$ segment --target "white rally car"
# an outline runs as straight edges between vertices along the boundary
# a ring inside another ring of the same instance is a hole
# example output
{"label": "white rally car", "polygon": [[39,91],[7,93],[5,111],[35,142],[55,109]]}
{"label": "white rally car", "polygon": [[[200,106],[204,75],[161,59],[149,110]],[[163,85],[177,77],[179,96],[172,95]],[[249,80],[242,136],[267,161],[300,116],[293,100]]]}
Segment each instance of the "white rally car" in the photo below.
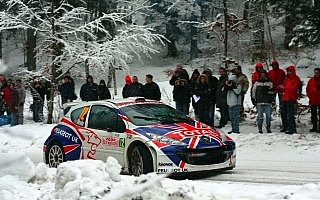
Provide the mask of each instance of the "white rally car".
{"label": "white rally car", "polygon": [[194,120],[173,108],[158,101],[146,100],[142,98],[130,98],[126,99],[121,99],[75,103],[71,103],[72,107],[65,117],[53,128],[50,135],[45,142],[43,147],[44,155],[44,161],[51,167],[56,167],[61,163],[66,161],[82,159],[97,159],[105,161],[109,155],[116,158],[119,163],[122,167],[124,173],[128,173],[138,176],[149,172],[170,173],[193,172],[207,170],[229,170],[234,168],[236,164],[236,146],[234,141],[220,130],[216,129]]}

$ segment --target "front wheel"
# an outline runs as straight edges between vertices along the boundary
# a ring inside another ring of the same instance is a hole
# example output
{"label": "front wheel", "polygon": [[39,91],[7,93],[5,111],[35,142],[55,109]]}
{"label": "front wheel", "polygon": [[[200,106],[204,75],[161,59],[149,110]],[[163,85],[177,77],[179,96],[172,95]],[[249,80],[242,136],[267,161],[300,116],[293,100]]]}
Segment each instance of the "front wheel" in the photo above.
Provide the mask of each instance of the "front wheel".
{"label": "front wheel", "polygon": [[154,171],[153,168],[153,160],[151,154],[146,147],[140,144],[134,147],[131,153],[130,163],[132,174],[135,176],[139,176],[142,174],[146,174]]}
{"label": "front wheel", "polygon": [[65,153],[62,146],[58,143],[54,143],[50,148],[48,152],[48,163],[49,167],[52,167],[57,168],[60,163],[65,162]]}

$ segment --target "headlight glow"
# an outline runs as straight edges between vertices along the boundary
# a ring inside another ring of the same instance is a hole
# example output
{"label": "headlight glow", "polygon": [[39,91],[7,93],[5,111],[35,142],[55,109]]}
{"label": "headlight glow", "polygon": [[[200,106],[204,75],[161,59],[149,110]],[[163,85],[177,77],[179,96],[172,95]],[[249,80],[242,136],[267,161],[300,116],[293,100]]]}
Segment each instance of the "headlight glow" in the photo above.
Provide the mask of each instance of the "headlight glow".
{"label": "headlight glow", "polygon": [[162,136],[151,133],[146,133],[155,140],[162,143],[169,145],[182,145],[186,146],[187,144],[178,140],[176,140],[171,138],[165,137],[167,136]]}

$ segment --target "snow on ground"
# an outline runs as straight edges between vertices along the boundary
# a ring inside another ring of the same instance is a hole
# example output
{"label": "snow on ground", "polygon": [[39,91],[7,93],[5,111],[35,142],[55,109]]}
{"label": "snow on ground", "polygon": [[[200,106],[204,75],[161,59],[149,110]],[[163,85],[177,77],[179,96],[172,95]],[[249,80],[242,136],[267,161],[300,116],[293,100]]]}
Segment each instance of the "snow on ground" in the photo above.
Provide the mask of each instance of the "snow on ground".
{"label": "snow on ground", "polygon": [[[208,178],[192,180],[185,179],[181,180],[170,179],[153,173],[137,177],[119,174],[119,164],[112,158],[108,158],[104,161],[85,160],[63,163],[56,169],[49,168],[42,162],[42,145],[49,134],[54,124],[50,125],[32,122],[31,115],[26,105],[25,112],[25,124],[14,127],[4,126],[0,128],[0,199],[6,200],[17,199],[31,199],[109,199],[159,199],[177,200],[181,199],[194,200],[198,199],[233,200],[252,200],[285,199],[295,200],[320,199],[320,163],[319,159],[320,149],[320,134],[314,134],[307,132],[311,128],[310,113],[302,112],[298,119],[298,134],[288,135],[280,133],[281,119],[276,111],[273,115],[272,128],[273,134],[258,134],[255,124],[255,114],[247,113],[247,120],[240,124],[241,135],[231,135],[237,145],[237,166],[234,170],[212,176]],[[140,82],[144,83],[145,75],[150,73],[154,75],[154,80],[160,85],[162,93],[162,101],[173,106],[172,97],[172,88],[168,83],[169,79],[163,72],[167,69],[174,69],[178,61],[166,61],[159,59],[144,62],[148,67],[132,63],[130,75],[138,75]],[[313,68],[307,69],[298,69],[298,74],[305,83],[312,76]],[[119,98],[121,94],[124,73],[117,71],[118,81],[118,94],[114,98]],[[252,108],[249,95],[246,95],[245,106],[248,111]],[[252,65],[243,65],[243,73],[248,73]],[[190,75],[195,67],[184,65]],[[77,92],[84,80],[77,80]],[[306,105],[309,99],[305,98],[298,101]],[[221,130],[227,132],[231,129],[230,124]],[[96,83],[104,75],[96,75]],[[282,69],[289,64],[280,62]],[[219,117],[219,112],[216,112],[216,125]],[[190,106],[190,115],[194,116]],[[316,59],[316,65],[320,64]],[[302,92],[305,93],[305,85]],[[160,65],[161,62],[166,64]]]}

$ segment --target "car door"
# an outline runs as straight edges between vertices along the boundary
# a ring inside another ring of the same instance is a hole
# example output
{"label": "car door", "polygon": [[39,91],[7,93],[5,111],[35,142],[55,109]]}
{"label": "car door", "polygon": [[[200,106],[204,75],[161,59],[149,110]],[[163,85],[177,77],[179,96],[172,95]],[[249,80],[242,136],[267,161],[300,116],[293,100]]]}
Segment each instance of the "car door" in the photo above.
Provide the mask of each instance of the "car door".
{"label": "car door", "polygon": [[91,150],[94,154],[93,158],[101,160],[106,161],[107,157],[111,156],[117,159],[120,165],[124,166],[124,153],[126,142],[125,124],[118,115],[113,109],[107,106],[101,105],[93,105],[90,110],[89,117],[87,123],[87,128],[90,130],[87,134],[88,141],[89,147],[91,144]]}

